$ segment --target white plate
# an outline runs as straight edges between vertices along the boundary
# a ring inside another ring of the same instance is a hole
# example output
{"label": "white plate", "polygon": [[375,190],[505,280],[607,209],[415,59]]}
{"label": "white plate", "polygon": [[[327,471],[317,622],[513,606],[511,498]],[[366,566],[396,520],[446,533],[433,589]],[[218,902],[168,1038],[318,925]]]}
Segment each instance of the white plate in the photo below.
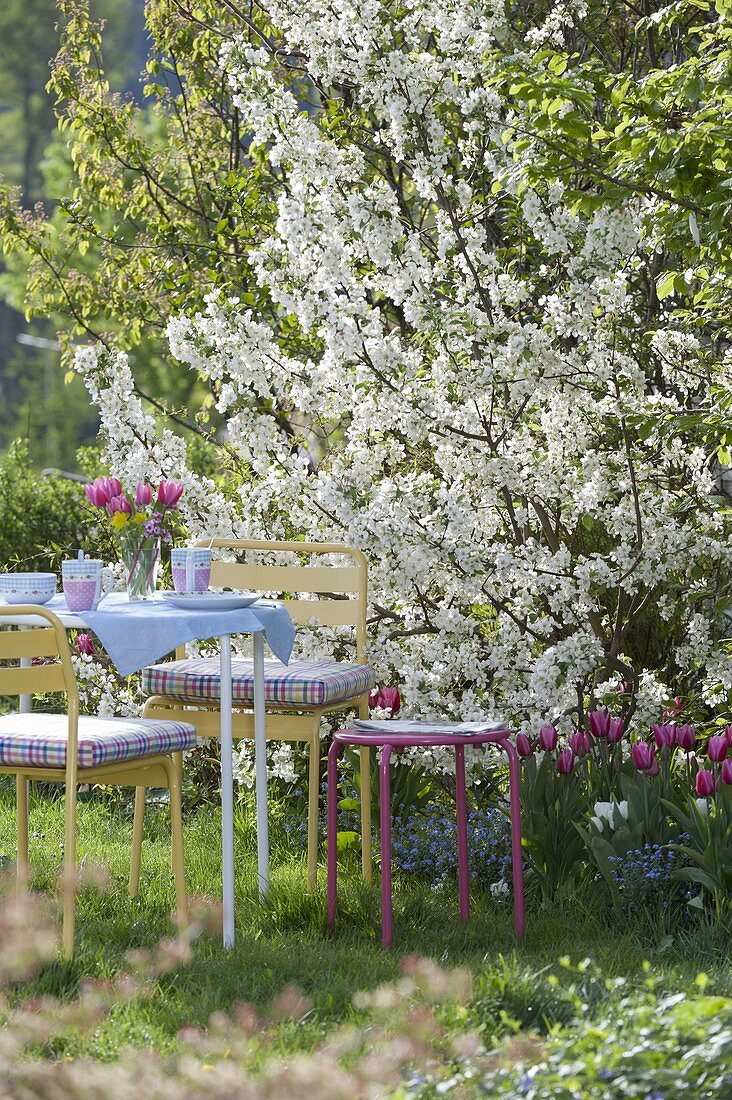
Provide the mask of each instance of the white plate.
{"label": "white plate", "polygon": [[0,597],[5,603],[14,605],[15,604],[42,605],[50,601],[56,594],[56,592],[38,593],[6,593],[0,592]]}
{"label": "white plate", "polygon": [[257,602],[260,598],[259,594],[248,592],[200,593],[187,595],[167,591],[162,593],[163,598],[172,605],[178,608],[188,610],[214,610],[219,611],[245,608]]}

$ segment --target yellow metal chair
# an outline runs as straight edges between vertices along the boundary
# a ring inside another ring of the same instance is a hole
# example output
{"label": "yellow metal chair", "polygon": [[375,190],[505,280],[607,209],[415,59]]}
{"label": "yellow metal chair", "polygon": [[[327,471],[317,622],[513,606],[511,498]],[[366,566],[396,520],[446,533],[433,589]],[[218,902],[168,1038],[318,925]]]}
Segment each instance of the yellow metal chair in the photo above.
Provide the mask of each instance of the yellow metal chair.
{"label": "yellow metal chair", "polygon": [[[47,625],[0,632],[0,696],[59,692],[67,695],[67,714],[15,713],[0,715],[0,773],[15,775],[17,800],[18,890],[28,887],[28,780],[56,781],[65,784],[65,837],[63,879],[63,950],[68,957],[73,953],[76,868],[76,797],[78,783],[100,783],[123,786],[167,788],[170,792],[172,852],[178,922],[184,922],[187,916],[182,832],[180,759],[182,751],[195,746],[195,727],[181,722],[119,718],[104,719],[79,715],[79,696],[65,628],[56,615],[41,606],[23,605],[0,609],[0,627],[4,619],[31,616],[44,619]],[[130,895],[137,894],[141,837],[135,837]]]}
{"label": "yellow metal chair", "polygon": [[[309,753],[307,859],[309,888],[315,887],[317,873],[319,788],[321,771],[320,725],[323,715],[356,708],[361,717],[368,717],[368,695],[375,682],[366,658],[367,561],[362,552],[342,545],[293,542],[267,542],[218,538],[198,544],[245,556],[247,552],[298,555],[302,558],[337,556],[348,558],[348,564],[272,564],[245,560],[212,562],[211,585],[218,587],[274,593],[281,597],[296,624],[305,625],[312,619],[326,627],[347,626],[355,628],[355,661],[291,662],[287,667],[276,661],[265,661],[265,694],[267,710],[267,739],[305,743]],[[143,687],[150,695],[143,714],[157,718],[170,717],[195,724],[200,737],[216,737],[219,733],[220,678],[218,660],[186,660],[179,651],[179,659],[143,669]],[[253,738],[253,714],[248,710],[253,700],[252,661],[232,661],[234,713],[233,735],[236,739]],[[371,881],[371,845],[370,798],[361,799],[363,877]],[[367,791],[370,787],[370,766],[368,749],[361,752],[361,781]],[[143,795],[137,792],[135,837],[142,836]],[[298,598],[306,594],[318,599]]]}

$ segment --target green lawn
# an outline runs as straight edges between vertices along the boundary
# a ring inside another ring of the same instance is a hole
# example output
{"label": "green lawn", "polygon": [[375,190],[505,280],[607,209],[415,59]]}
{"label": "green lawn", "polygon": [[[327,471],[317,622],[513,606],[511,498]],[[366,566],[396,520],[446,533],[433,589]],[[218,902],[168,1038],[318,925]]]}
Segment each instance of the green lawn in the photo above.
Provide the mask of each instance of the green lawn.
{"label": "green lawn", "polygon": [[[325,936],[325,876],[315,896],[306,894],[304,856],[288,852],[283,835],[273,836],[272,891],[264,906],[256,899],[255,856],[251,816],[242,810],[237,819],[237,948],[226,953],[215,933],[201,935],[189,963],[161,978],[151,998],[122,1005],[87,1038],[68,1035],[63,1053],[112,1058],[126,1045],[173,1049],[178,1031],[186,1023],[206,1024],[211,1014],[245,1000],[263,1008],[285,987],[295,983],[314,1003],[304,1024],[283,1023],[276,1035],[283,1051],[313,1047],[333,1025],[353,1015],[352,994],[397,979],[404,955],[429,955],[445,966],[468,966],[474,977],[472,1006],[480,1025],[500,1032],[515,1026],[544,1031],[555,1022],[569,1022],[575,1009],[567,990],[570,972],[558,960],[591,958],[598,987],[592,998],[613,997],[608,979],[621,978],[641,988],[648,979],[648,963],[666,991],[692,991],[699,970],[710,975],[715,993],[731,993],[732,977],[724,939],[711,928],[663,927],[648,921],[630,927],[601,907],[592,892],[543,909],[534,897],[529,898],[526,939],[519,946],[513,937],[511,909],[479,890],[473,892],[471,921],[463,927],[457,919],[457,888],[431,890],[412,880],[396,880],[394,897],[395,945],[388,953],[380,945],[378,892],[360,884],[357,861],[352,856],[342,872],[339,919],[335,938]],[[84,978],[111,978],[128,965],[128,951],[153,946],[171,931],[168,915],[174,902],[168,859],[166,812],[154,809],[149,815],[150,839],[145,842],[140,900],[130,901],[125,890],[131,837],[130,815],[126,806],[92,797],[79,807],[79,858],[99,862],[111,871],[112,883],[106,892],[85,888],[77,904],[77,953],[72,963],[57,963],[44,970],[31,991],[69,997]],[[185,835],[189,893],[216,902],[220,882],[219,821],[217,810],[206,806],[188,818]],[[36,889],[52,889],[63,840],[63,802],[49,792],[34,792],[31,805],[32,859]],[[0,844],[8,857],[14,853],[14,806],[10,791],[0,795]]]}
{"label": "green lawn", "polygon": [[[275,1026],[273,1051],[280,1053],[314,1048],[337,1023],[360,1017],[352,1003],[353,994],[398,979],[402,957],[416,953],[431,956],[447,967],[467,966],[475,977],[471,999],[458,1023],[479,1028],[491,1041],[512,1030],[546,1031],[603,1008],[622,990],[644,989],[651,980],[664,992],[693,992],[699,971],[710,976],[709,990],[724,995],[732,993],[727,937],[710,925],[667,926],[661,914],[632,925],[611,914],[590,886],[583,894],[544,908],[530,895],[526,940],[518,946],[513,937],[510,908],[475,889],[470,923],[460,926],[455,885],[436,890],[407,879],[395,881],[395,948],[385,952],[380,945],[378,892],[361,886],[356,859],[351,855],[342,872],[339,920],[334,939],[326,937],[324,872],[316,895],[306,894],[304,856],[289,850],[283,833],[273,835],[272,891],[264,906],[257,900],[255,848],[251,813],[242,807],[237,817],[237,948],[225,953],[217,934],[206,933],[197,941],[190,962],[159,978],[152,996],[121,1004],[87,1036],[70,1033],[55,1042],[53,1054],[112,1060],[125,1046],[151,1047],[163,1052],[175,1049],[177,1032],[185,1024],[205,1025],[214,1011],[227,1011],[243,1000],[263,1009],[285,987],[294,983],[312,1000],[312,1010],[298,1024],[285,1020]],[[127,968],[130,949],[151,948],[171,931],[168,916],[174,900],[169,872],[167,815],[163,807],[149,813],[149,839],[145,843],[140,900],[131,901],[125,893],[132,825],[127,805],[90,795],[79,810],[79,856],[108,866],[113,880],[108,892],[85,888],[77,905],[77,952],[73,962],[48,965],[24,995],[51,994],[70,999],[84,978],[110,978]],[[216,808],[204,807],[188,817],[185,835],[189,892],[215,904],[220,882],[219,820]],[[63,800],[48,790],[34,792],[31,803],[31,849],[36,889],[51,890],[59,862],[63,832]],[[5,786],[0,793],[0,847],[9,858],[14,854],[14,809],[12,792]],[[576,969],[559,961],[566,956],[575,964],[586,958],[592,960],[578,991]]]}

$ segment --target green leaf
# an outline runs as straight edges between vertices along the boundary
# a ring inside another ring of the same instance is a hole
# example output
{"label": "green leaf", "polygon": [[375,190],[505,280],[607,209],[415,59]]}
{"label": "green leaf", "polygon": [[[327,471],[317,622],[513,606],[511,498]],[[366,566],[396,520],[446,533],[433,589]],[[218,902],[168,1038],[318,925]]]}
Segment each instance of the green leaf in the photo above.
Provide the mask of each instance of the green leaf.
{"label": "green leaf", "polygon": [[710,893],[714,893],[717,886],[715,879],[705,871],[697,867],[677,868],[671,872],[671,877],[676,880],[683,881],[691,881],[705,886]]}
{"label": "green leaf", "polygon": [[656,293],[659,300],[663,300],[673,293],[675,280],[678,272],[671,271],[666,273],[656,288]]}
{"label": "green leaf", "polygon": [[360,843],[360,838],[358,833],[354,831],[337,831],[337,849],[339,853],[359,847]]}

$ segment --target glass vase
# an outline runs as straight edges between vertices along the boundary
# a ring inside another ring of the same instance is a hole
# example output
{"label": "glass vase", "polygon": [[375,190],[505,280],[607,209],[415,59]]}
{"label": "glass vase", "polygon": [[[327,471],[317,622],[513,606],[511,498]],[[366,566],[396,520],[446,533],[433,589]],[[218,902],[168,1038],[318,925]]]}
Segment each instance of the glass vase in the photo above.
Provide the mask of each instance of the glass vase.
{"label": "glass vase", "polygon": [[147,541],[144,545],[137,544],[133,546],[122,544],[121,549],[121,558],[123,563],[128,597],[130,601],[138,601],[151,598],[156,589],[160,560],[160,540]]}

